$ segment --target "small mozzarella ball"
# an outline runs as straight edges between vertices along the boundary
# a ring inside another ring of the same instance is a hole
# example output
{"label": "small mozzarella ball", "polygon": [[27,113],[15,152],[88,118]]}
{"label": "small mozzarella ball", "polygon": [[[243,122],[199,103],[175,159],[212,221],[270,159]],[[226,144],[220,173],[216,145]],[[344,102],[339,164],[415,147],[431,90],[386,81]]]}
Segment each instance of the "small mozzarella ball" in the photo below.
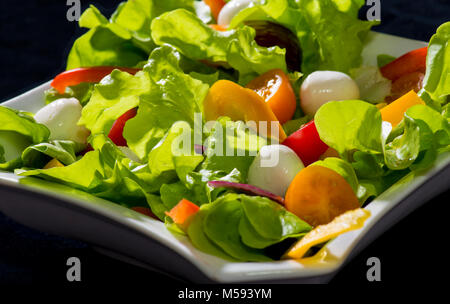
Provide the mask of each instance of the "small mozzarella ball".
{"label": "small mozzarella ball", "polygon": [[301,107],[305,114],[313,116],[322,105],[330,101],[338,101],[356,99],[360,99],[360,92],[358,86],[354,80],[344,73],[333,71],[316,71],[309,75],[304,81],[300,90]]}
{"label": "small mozzarella ball", "polygon": [[81,143],[86,143],[86,140],[89,135],[89,131],[83,126],[76,125],[78,122],[81,116],[82,107],[78,100],[74,98],[63,98],[54,101],[41,109],[35,114],[34,118],[37,122],[46,126],[50,131],[50,140],[70,140]]}
{"label": "small mozzarella ball", "polygon": [[261,148],[251,165],[248,174],[248,183],[270,192],[279,196],[285,197],[284,196],[290,184],[300,170],[304,168],[303,163],[294,151],[288,147],[283,145],[269,145]]}
{"label": "small mozzarella ball", "polygon": [[218,16],[218,20],[217,20],[219,25],[228,26],[233,18],[235,16],[241,11],[246,8],[250,6],[254,1],[255,0],[231,0],[222,8]]}

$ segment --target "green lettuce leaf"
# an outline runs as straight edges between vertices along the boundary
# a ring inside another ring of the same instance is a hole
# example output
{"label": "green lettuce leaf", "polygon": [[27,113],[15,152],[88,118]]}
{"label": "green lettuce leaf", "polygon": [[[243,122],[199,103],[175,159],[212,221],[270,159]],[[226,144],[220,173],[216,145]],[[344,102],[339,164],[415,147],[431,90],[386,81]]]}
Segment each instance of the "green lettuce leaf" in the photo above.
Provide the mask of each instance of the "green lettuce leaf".
{"label": "green lettuce leaf", "polygon": [[124,137],[127,141],[128,145],[139,158],[146,160],[151,149],[163,138],[175,121],[184,121],[193,126],[195,113],[201,113],[203,101],[209,89],[208,85],[184,73],[179,66],[180,58],[180,54],[171,47],[166,45],[156,49],[152,53],[143,73],[148,75],[150,82],[150,89],[139,98],[139,108],[136,117],[128,121],[124,129]]}
{"label": "green lettuce leaf", "polygon": [[147,59],[148,55],[144,51],[132,43],[132,35],[126,30],[115,24],[107,23],[95,27],[91,29],[85,34],[76,40],[68,56],[66,68],[68,70],[80,67],[105,66],[111,66],[132,67],[136,66],[140,62]]}
{"label": "green lettuce leaf", "polygon": [[22,153],[28,146],[46,141],[51,133],[44,125],[36,123],[31,116],[24,112],[0,106],[0,119],[1,123],[0,128],[0,170],[11,170],[19,167],[22,165],[21,156]]}
{"label": "green lettuce leaf", "polygon": [[97,197],[104,198],[128,207],[149,205],[154,213],[163,220],[164,212],[168,210],[163,204],[160,198],[157,194],[162,184],[174,181],[176,175],[170,174],[155,174],[150,171],[147,165],[143,165],[134,162],[129,159],[113,144],[103,135],[98,135],[93,141],[93,146],[95,150],[87,153],[80,159],[67,166],[47,169],[21,170],[16,170],[16,173],[22,176],[32,176],[67,185],[77,189],[82,190]]}
{"label": "green lettuce leaf", "polygon": [[361,53],[363,48],[364,37],[376,22],[363,21],[358,19],[358,11],[366,3],[362,0],[348,0],[344,1],[332,0],[300,0],[296,1],[284,0],[267,0],[243,10],[233,18],[230,27],[235,27],[249,20],[268,20],[282,25],[293,32],[298,37],[303,53],[302,71],[307,74],[317,70],[334,70],[348,73],[351,68],[359,67],[362,61]]}
{"label": "green lettuce leaf", "polygon": [[390,63],[396,59],[398,58],[396,57],[391,55],[385,54],[381,54],[377,56],[377,66],[380,68]]}
{"label": "green lettuce leaf", "polygon": [[67,69],[71,69],[79,67],[100,66],[116,66],[133,67],[147,59],[149,54],[156,46],[151,38],[150,25],[153,19],[163,13],[178,8],[183,8],[194,12],[194,0],[167,0],[163,1],[151,0],[130,0],[120,4],[109,20],[101,14],[99,10],[91,5],[81,16],[79,22],[80,27],[84,27],[89,29],[89,31],[76,40],[69,54],[67,62]]}
{"label": "green lettuce leaf", "polygon": [[258,46],[254,40],[255,32],[251,27],[244,27],[229,31],[223,32],[216,31],[212,29],[196,16],[192,13],[183,9],[178,9],[173,11],[163,14],[152,22],[152,36],[155,42],[159,45],[166,43],[172,45],[181,53],[187,57],[194,60],[206,60],[217,63],[225,63],[239,72],[240,82],[243,83],[247,82],[254,77],[275,68],[280,68],[286,72],[285,51],[277,47],[266,48]]}
{"label": "green lettuce leaf", "polygon": [[426,74],[423,83],[424,88],[421,94],[424,95],[425,93],[433,100],[442,104],[448,103],[448,95],[450,95],[450,38],[450,22],[446,22],[438,28],[437,32],[431,39],[429,43],[428,49],[426,69]]}
{"label": "green lettuce leaf", "polygon": [[321,139],[340,153],[341,157],[352,165],[360,184],[357,193],[358,197],[364,199],[374,195],[378,195],[411,171],[426,169],[433,164],[438,154],[448,149],[450,144],[449,121],[438,112],[429,106],[421,105],[414,106],[407,110],[401,123],[393,131],[390,123],[382,122],[380,112],[372,105],[359,101],[330,102],[321,107],[316,114],[315,121]]}
{"label": "green lettuce leaf", "polygon": [[208,210],[211,208],[211,204],[203,205],[193,218],[188,228],[187,233],[193,245],[198,249],[206,253],[231,261],[238,261],[232,257],[223,250],[217,245],[210,240],[205,233],[203,229],[203,224],[205,216],[208,214]]}
{"label": "green lettuce leaf", "polygon": [[98,84],[94,86],[94,90],[88,103],[83,108],[79,124],[84,125],[90,130],[93,135],[101,133],[107,134],[116,119],[129,110],[138,106],[139,102],[139,97],[150,90],[150,82],[148,74],[144,72],[138,72],[135,76],[115,69],[111,74],[107,76]]}
{"label": "green lettuce leaf", "polygon": [[90,98],[92,94],[95,84],[91,83],[84,82],[74,86],[70,86],[66,87],[65,92],[61,95],[56,89],[52,88],[45,91],[44,97],[46,104],[48,104],[58,99],[65,98],[75,98],[79,101],[82,106],[86,105]]}
{"label": "green lettuce leaf", "polygon": [[374,106],[365,102],[357,100],[350,100],[348,101],[330,102],[321,107],[315,115],[315,124],[322,140],[328,145],[336,150],[344,159],[350,161],[353,150],[358,150],[363,152],[378,153],[382,152],[381,135],[381,115],[379,110]]}
{"label": "green lettuce leaf", "polygon": [[358,179],[354,170],[350,163],[338,158],[333,157],[329,157],[323,160],[320,160],[310,165],[316,165],[325,167],[333,170],[339,174],[346,179],[356,194],[358,190]]}
{"label": "green lettuce leaf", "polygon": [[213,203],[209,209],[203,221],[203,230],[205,234],[213,243],[221,248],[221,249],[234,258],[245,261],[270,261],[271,259],[264,255],[263,251],[258,249],[252,248],[244,244],[239,233],[239,223],[244,214],[241,203],[238,199],[239,196],[232,194],[223,196]]}
{"label": "green lettuce leaf", "polygon": [[55,140],[48,143],[41,143],[34,145],[30,146],[23,151],[22,155],[22,159],[24,166],[29,167],[39,168],[44,166],[47,162],[54,158],[61,162],[61,163],[65,165],[69,165],[73,163],[77,160],[76,154],[84,149],[86,145],[75,142],[64,140]]}
{"label": "green lettuce leaf", "polygon": [[299,237],[303,235],[312,229],[310,225],[306,223],[277,203],[262,197],[252,197],[244,195],[240,197],[242,206],[244,213],[239,224],[239,232],[244,243],[248,246],[261,249],[280,242],[285,239]]}

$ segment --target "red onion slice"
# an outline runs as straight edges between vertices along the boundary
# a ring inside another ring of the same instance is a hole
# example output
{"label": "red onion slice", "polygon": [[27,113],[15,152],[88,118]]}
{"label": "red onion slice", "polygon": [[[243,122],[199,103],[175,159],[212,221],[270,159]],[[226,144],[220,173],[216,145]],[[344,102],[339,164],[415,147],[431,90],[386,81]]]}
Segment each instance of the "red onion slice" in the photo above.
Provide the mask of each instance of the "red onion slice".
{"label": "red onion slice", "polygon": [[223,181],[210,181],[209,180],[208,185],[215,188],[219,188],[222,187],[236,189],[251,195],[260,196],[266,197],[284,206],[284,198],[283,198],[272,193],[255,186],[247,184],[245,184]]}

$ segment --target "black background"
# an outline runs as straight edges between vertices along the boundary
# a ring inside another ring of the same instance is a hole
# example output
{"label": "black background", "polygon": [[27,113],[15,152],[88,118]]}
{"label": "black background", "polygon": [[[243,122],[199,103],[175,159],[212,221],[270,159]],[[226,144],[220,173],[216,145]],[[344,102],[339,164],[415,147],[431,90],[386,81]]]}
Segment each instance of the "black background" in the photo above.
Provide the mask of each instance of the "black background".
{"label": "black background", "polygon": [[[22,226],[0,213],[0,283],[77,284],[87,285],[108,284],[125,284],[149,286],[155,282],[160,286],[178,286],[179,281],[162,274],[146,270],[114,260],[98,253],[85,243],[39,232]],[[64,69],[66,57],[74,40],[84,32],[73,22],[68,22],[66,18],[67,7],[65,0],[0,0],[0,101],[6,100],[30,89],[52,78]],[[341,283],[351,286],[357,284],[373,284],[366,281],[367,259],[373,256],[380,258],[382,267],[382,282],[394,284],[405,283],[438,283],[441,279],[437,276],[448,271],[448,251],[443,248],[448,242],[449,221],[448,204],[448,192],[433,199],[400,222],[374,242],[349,264],[332,280],[332,284]],[[383,32],[420,40],[428,41],[439,25],[450,19],[450,1],[444,0],[413,1],[409,0],[382,0],[382,24],[375,29]],[[67,268],[66,259],[72,256],[80,257],[82,264],[82,283],[67,283],[65,277]],[[119,2],[110,0],[95,1],[81,0],[83,10],[92,2],[107,16],[112,13]]]}

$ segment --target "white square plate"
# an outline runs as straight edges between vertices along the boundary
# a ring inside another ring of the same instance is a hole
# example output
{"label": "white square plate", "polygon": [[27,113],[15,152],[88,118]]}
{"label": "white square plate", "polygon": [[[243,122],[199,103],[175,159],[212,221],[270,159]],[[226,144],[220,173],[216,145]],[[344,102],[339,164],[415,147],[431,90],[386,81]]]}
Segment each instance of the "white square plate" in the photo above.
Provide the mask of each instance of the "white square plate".
{"label": "white square plate", "polygon": [[[410,174],[389,189],[366,207],[372,213],[362,229],[341,235],[327,244],[327,256],[321,263],[303,264],[293,260],[251,263],[233,263],[201,252],[194,248],[186,237],[172,235],[162,223],[110,202],[96,198],[65,186],[46,188],[50,182],[41,181],[37,184],[35,178],[21,178],[11,173],[0,172],[0,211],[23,224],[45,231],[82,240],[114,253],[116,257],[148,266],[191,281],[203,283],[210,282],[236,283],[241,282],[275,282],[280,283],[311,282],[326,282],[350,259],[391,226],[432,197],[448,189],[450,177],[450,154],[442,154],[431,169],[421,174]],[[427,43],[378,33],[371,33],[363,53],[364,63],[370,65],[376,65],[376,55],[381,54],[399,56],[411,50],[423,47]],[[49,82],[6,102],[1,105],[36,113],[44,104],[44,91],[49,88]]]}

